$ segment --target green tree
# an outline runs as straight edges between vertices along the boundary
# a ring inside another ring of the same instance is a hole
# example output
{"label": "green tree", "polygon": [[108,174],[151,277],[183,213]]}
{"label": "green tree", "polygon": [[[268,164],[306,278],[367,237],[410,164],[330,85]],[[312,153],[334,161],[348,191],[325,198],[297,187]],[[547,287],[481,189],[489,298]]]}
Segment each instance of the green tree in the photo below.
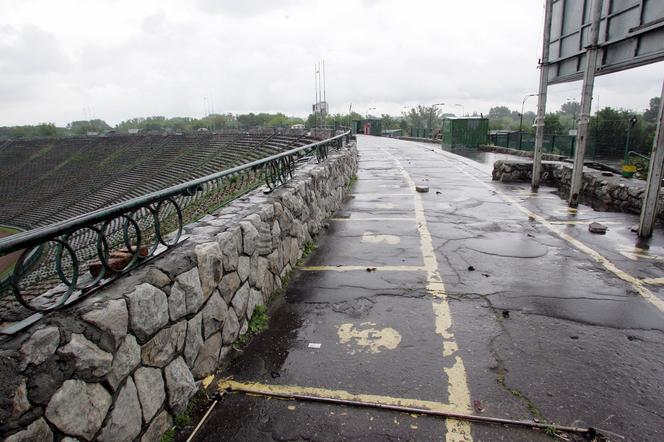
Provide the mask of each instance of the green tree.
{"label": "green tree", "polygon": [[643,116],[644,120],[649,123],[656,123],[657,121],[659,110],[660,105],[661,97],[654,97],[650,99],[648,109],[645,110]]}
{"label": "green tree", "polygon": [[94,119],[92,120],[80,120],[71,122],[66,126],[67,130],[76,135],[84,135],[90,132],[101,132],[106,131],[112,128],[104,121],[100,119]]}
{"label": "green tree", "polygon": [[41,123],[35,127],[37,136],[44,137],[56,136],[58,132],[56,127],[54,123]]}
{"label": "green tree", "polygon": [[581,107],[579,101],[567,101],[561,105],[560,113],[571,117],[575,118],[579,115]]}
{"label": "green tree", "polygon": [[381,114],[381,120],[382,130],[387,130],[400,129],[403,118],[390,116],[389,114]]}
{"label": "green tree", "polygon": [[507,117],[511,118],[512,114],[512,112],[508,107],[504,106],[498,106],[490,108],[489,112],[488,117],[491,120],[498,120]]}
{"label": "green tree", "polygon": [[544,126],[544,133],[554,135],[561,135],[566,133],[566,131],[561,123],[558,113],[548,113],[545,115]]}

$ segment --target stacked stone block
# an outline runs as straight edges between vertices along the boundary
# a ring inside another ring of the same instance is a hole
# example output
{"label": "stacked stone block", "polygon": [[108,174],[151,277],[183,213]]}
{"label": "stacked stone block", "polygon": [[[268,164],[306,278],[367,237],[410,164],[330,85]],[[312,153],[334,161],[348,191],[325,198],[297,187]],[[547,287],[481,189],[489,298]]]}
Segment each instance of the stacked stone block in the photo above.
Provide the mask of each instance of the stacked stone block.
{"label": "stacked stone block", "polygon": [[[640,214],[645,187],[645,181],[637,179],[627,179],[614,174],[586,168],[583,173],[581,190],[583,195],[593,206],[603,210],[626,212]],[[532,162],[499,160],[495,162],[492,174],[493,180],[504,182],[530,182],[532,177]],[[571,185],[572,165],[568,163],[543,161],[542,166],[542,183],[555,187],[561,190],[563,194],[568,194]],[[664,195],[658,204],[658,216],[664,215]]]}
{"label": "stacked stone block", "polygon": [[71,309],[49,314],[17,336],[7,337],[0,342],[0,374],[3,378],[0,413],[0,430],[8,441],[50,441],[70,437],[82,440],[117,441],[157,441],[173,424],[173,418],[184,410],[198,388],[197,380],[213,373],[227,357],[234,341],[246,331],[255,308],[266,303],[281,286],[282,279],[293,269],[305,246],[323,228],[324,220],[340,208],[357,165],[357,150],[352,146],[337,152],[333,151],[324,163],[307,165],[299,169],[293,180],[267,195],[257,191],[186,227],[187,240],[172,250],[122,278]]}

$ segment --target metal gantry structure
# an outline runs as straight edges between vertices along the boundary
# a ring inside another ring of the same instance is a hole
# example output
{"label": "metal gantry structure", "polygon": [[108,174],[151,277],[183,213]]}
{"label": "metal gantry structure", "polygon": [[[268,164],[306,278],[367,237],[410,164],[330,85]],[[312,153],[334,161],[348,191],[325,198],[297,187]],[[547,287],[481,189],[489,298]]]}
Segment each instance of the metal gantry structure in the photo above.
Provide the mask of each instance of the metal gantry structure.
{"label": "metal gantry structure", "polygon": [[[533,161],[532,188],[535,192],[540,186],[545,117],[548,85],[583,79],[580,116],[578,121],[574,163],[568,203],[571,208],[578,205],[582,189],[584,160],[587,142],[595,76],[615,72],[664,60],[664,40],[661,36],[664,29],[664,8],[657,4],[662,0],[637,0],[629,3],[598,0],[546,0],[542,54],[540,61],[540,78],[538,96],[538,110],[535,122],[536,134]],[[656,215],[664,164],[664,135],[662,125],[662,106],[660,102],[657,132],[653,145],[649,172],[639,225],[639,237],[646,238],[651,237]],[[664,81],[661,96],[664,103]]]}

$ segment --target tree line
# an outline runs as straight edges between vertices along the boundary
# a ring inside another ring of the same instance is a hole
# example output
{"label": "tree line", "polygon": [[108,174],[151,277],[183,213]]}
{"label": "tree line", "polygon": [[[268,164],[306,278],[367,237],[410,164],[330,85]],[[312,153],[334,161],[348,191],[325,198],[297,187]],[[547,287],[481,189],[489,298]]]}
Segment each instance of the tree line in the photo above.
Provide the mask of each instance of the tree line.
{"label": "tree line", "polygon": [[258,127],[288,128],[296,124],[305,124],[305,120],[298,117],[289,117],[282,113],[218,114],[214,113],[201,118],[183,117],[168,118],[163,116],[156,116],[133,118],[123,121],[112,127],[103,120],[99,119],[72,121],[63,127],[59,127],[52,123],[42,123],[35,125],[11,126],[0,127],[0,139],[63,136],[78,136],[90,133],[107,133],[111,131],[126,133],[131,129],[143,132],[192,132],[201,129],[213,130],[228,129],[236,129],[245,130]]}
{"label": "tree line", "polygon": [[[641,112],[619,108],[603,107],[589,118],[589,137],[590,147],[604,152],[611,151],[622,151],[628,145],[629,149],[646,153],[650,152],[654,139],[660,102],[660,97],[654,97],[649,100],[648,107]],[[548,135],[568,135],[572,129],[576,129],[577,122],[580,115],[580,103],[576,101],[568,101],[562,105],[559,110],[546,114],[544,132]],[[498,106],[490,109],[488,116],[491,130],[519,131],[521,114],[504,106]],[[533,135],[535,114],[531,111],[523,114],[522,131]]]}
{"label": "tree line", "polygon": [[[349,128],[352,121],[367,118],[382,119],[382,130],[401,129],[407,134],[411,128],[440,130],[444,118],[456,114],[444,113],[439,106],[418,105],[410,107],[399,116],[385,115],[363,115],[357,112],[329,114],[322,122],[318,115],[312,113],[306,119],[287,116],[283,113],[211,114],[202,118],[154,116],[128,119],[112,127],[100,119],[74,121],[61,128],[52,123],[7,127],[0,127],[0,139],[17,138],[84,135],[91,132],[100,133],[111,131],[126,133],[131,129],[147,132],[190,132],[200,130],[238,129],[243,130],[262,127],[285,128],[301,123],[307,128],[322,126],[337,128]],[[648,107],[642,112],[604,107],[590,118],[590,143],[603,148],[621,149],[626,144],[628,135],[630,149],[648,153],[654,140],[660,97],[650,99]],[[524,112],[523,119],[520,113],[505,106],[494,106],[487,115],[474,114],[470,116],[486,116],[489,120],[491,130],[517,131],[521,127],[524,133],[533,133],[534,112]],[[545,133],[551,135],[567,135],[570,129],[575,129],[581,106],[577,101],[567,101],[557,111],[545,114]]]}

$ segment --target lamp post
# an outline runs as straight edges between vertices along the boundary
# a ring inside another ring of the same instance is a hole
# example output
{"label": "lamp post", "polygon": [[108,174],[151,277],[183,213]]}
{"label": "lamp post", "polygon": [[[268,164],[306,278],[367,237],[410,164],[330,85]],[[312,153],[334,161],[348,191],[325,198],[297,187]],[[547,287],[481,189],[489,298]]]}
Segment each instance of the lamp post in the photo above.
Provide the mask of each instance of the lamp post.
{"label": "lamp post", "polygon": [[635,126],[638,121],[636,115],[632,115],[628,120],[627,128],[626,133],[626,139],[624,155],[624,165],[628,165],[629,163],[629,149],[630,135],[631,129]]}
{"label": "lamp post", "polygon": [[522,106],[521,110],[520,119],[519,132],[523,131],[522,130],[523,117],[525,102],[529,97],[533,96],[537,96],[539,94],[529,94],[525,96],[524,97],[522,101]]}
{"label": "lamp post", "polygon": [[533,96],[537,96],[539,94],[529,94],[525,96],[524,97],[522,101],[522,105],[520,117],[519,134],[519,149],[521,149],[522,145],[522,129],[523,117],[525,102],[529,97]]}

